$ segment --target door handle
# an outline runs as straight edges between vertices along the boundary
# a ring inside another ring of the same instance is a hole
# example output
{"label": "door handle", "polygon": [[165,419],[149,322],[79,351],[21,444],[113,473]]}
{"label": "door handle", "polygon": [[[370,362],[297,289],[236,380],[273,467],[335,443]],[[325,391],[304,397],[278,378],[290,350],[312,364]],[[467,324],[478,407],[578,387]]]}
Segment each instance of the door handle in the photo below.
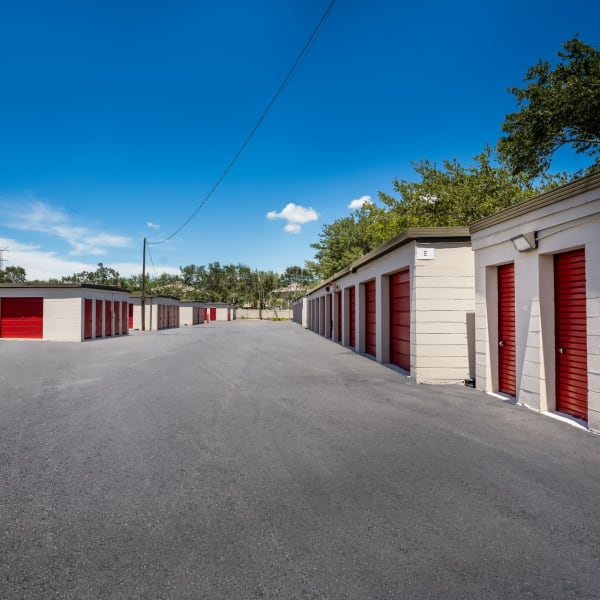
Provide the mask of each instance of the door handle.
{"label": "door handle", "polygon": [[499,347],[503,347],[504,345],[504,341],[499,341]]}
{"label": "door handle", "polygon": [[566,349],[562,347],[559,347],[558,350],[559,353],[561,354],[565,353]]}

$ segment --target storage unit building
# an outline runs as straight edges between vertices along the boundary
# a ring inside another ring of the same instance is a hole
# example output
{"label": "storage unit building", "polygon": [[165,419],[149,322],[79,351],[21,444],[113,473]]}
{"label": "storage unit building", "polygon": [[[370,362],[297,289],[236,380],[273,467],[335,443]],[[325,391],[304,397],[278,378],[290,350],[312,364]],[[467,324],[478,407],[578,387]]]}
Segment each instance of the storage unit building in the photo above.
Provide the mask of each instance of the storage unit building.
{"label": "storage unit building", "polygon": [[[180,302],[178,298],[165,296],[146,295],[144,300],[145,312],[145,331],[159,330],[179,327],[180,319],[179,308],[180,310]],[[140,296],[131,296],[130,300],[132,308],[129,320],[129,327],[138,330],[142,330],[142,302]]]}
{"label": "storage unit building", "polygon": [[0,339],[36,339],[54,341],[78,341],[124,335],[128,333],[127,321],[129,294],[126,290],[116,287],[87,284],[0,284]]}
{"label": "storage unit building", "polygon": [[236,306],[228,303],[220,302],[205,304],[206,310],[207,321],[230,321],[236,319]]}
{"label": "storage unit building", "polygon": [[470,227],[476,263],[476,388],[490,392],[499,392],[514,397],[517,402],[543,412],[557,413],[587,423],[590,428],[600,430],[600,172],[585,177],[475,223]]}
{"label": "storage unit building", "polygon": [[474,262],[468,228],[419,228],[409,229],[356,261],[346,269],[312,290],[307,297],[307,324],[309,329],[370,356],[383,363],[394,365],[408,372],[417,382],[428,383],[463,382],[474,374]]}
{"label": "storage unit building", "polygon": [[204,322],[203,315],[203,309],[202,304],[198,301],[181,301],[179,310],[180,320],[180,326],[191,326],[201,324]]}

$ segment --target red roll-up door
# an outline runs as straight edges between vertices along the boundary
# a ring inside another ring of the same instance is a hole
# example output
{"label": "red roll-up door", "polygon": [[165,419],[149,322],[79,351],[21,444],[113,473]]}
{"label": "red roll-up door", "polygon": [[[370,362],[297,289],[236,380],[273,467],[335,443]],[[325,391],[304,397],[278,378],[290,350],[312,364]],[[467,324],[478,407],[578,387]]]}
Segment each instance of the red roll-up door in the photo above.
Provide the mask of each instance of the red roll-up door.
{"label": "red roll-up door", "polygon": [[103,334],[102,329],[103,304],[103,300],[96,300],[96,318],[95,337],[102,337]]}
{"label": "red roll-up door", "polygon": [[134,315],[133,317],[134,309],[134,305],[129,303],[128,308],[128,325],[129,329],[133,329],[134,327]]}
{"label": "red roll-up door", "polygon": [[342,341],[342,292],[336,292],[337,316],[337,341],[340,342]]}
{"label": "red roll-up door", "polygon": [[93,299],[84,299],[84,339],[91,339],[93,336]]}
{"label": "red roll-up door", "polygon": [[0,299],[0,338],[7,338],[43,339],[43,298],[36,297],[34,298],[25,297],[15,298],[5,298]]}
{"label": "red roll-up door", "polygon": [[376,292],[375,281],[373,280],[365,283],[365,349],[366,353],[376,357]]}
{"label": "red roll-up door", "polygon": [[332,307],[333,309],[332,295],[327,293],[326,299],[327,297],[326,304],[327,302],[326,319],[327,319],[326,326],[326,337],[332,338],[333,332],[333,312]]}
{"label": "red roll-up door", "polygon": [[583,249],[555,255],[554,260],[555,314],[556,410],[587,421],[588,417],[588,378],[587,355],[587,328],[585,251]]}
{"label": "red roll-up door", "polygon": [[216,307],[210,307],[210,320],[215,322],[216,318],[217,311]]}
{"label": "red roll-up door", "polygon": [[500,392],[516,396],[516,372],[515,293],[514,264],[498,266],[498,376]]}
{"label": "red roll-up door", "polygon": [[114,301],[114,336],[120,335],[121,331],[120,323],[121,309],[121,301]]}
{"label": "red roll-up door", "polygon": [[121,333],[124,335],[128,334],[128,302],[124,301],[122,302],[121,321]]}
{"label": "red roll-up door", "polygon": [[106,337],[112,336],[112,302],[107,300],[105,303],[105,311],[104,332]]}
{"label": "red roll-up door", "polygon": [[398,273],[391,275],[389,279],[390,309],[390,363],[398,366],[408,371],[410,370],[410,283],[409,270],[407,269]]}
{"label": "red roll-up door", "polygon": [[356,299],[355,286],[348,288],[349,298],[349,312],[348,316],[349,324],[349,346],[355,349],[356,345]]}

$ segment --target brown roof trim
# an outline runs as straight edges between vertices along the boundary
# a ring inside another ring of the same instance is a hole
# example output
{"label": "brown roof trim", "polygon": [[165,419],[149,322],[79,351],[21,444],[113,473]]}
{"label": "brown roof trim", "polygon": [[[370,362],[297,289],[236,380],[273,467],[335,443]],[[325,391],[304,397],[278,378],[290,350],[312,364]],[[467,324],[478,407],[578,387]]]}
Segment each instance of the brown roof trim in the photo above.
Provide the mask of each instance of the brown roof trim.
{"label": "brown roof trim", "polygon": [[405,230],[398,235],[356,260],[348,267],[337,273],[325,282],[316,286],[307,293],[309,295],[332,283],[350,273],[355,272],[361,267],[377,259],[410,242],[427,242],[429,243],[455,241],[453,242],[470,241],[469,227],[422,227],[420,228],[410,228]]}
{"label": "brown roof trim", "polygon": [[490,216],[472,223],[469,229],[471,233],[478,232],[489,227],[496,225],[545,207],[552,205],[561,201],[600,187],[600,172],[595,172],[549,191],[536,197],[519,203]]}
{"label": "brown roof trim", "polygon": [[120,287],[107,285],[97,284],[73,283],[23,283],[19,284],[5,283],[1,283],[0,288],[23,289],[95,289],[109,291],[114,291],[123,292],[129,294],[129,290]]}

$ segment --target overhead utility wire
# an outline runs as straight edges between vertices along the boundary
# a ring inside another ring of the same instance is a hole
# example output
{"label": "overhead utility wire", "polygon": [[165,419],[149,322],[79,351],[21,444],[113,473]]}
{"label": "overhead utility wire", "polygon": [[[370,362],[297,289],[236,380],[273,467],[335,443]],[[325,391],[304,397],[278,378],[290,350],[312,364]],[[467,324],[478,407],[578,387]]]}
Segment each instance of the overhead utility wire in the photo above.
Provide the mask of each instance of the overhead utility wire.
{"label": "overhead utility wire", "polygon": [[311,34],[278,88],[257,121],[255,125],[246,138],[222,174],[201,202],[186,220],[170,235],[162,240],[154,242],[148,241],[147,245],[158,245],[166,242],[174,237],[187,225],[191,222],[200,210],[214,193],[232,168],[261,125],[270,110],[287,85],[291,80],[299,66],[315,40],[333,8],[336,0],[331,0],[329,4],[318,23]]}

